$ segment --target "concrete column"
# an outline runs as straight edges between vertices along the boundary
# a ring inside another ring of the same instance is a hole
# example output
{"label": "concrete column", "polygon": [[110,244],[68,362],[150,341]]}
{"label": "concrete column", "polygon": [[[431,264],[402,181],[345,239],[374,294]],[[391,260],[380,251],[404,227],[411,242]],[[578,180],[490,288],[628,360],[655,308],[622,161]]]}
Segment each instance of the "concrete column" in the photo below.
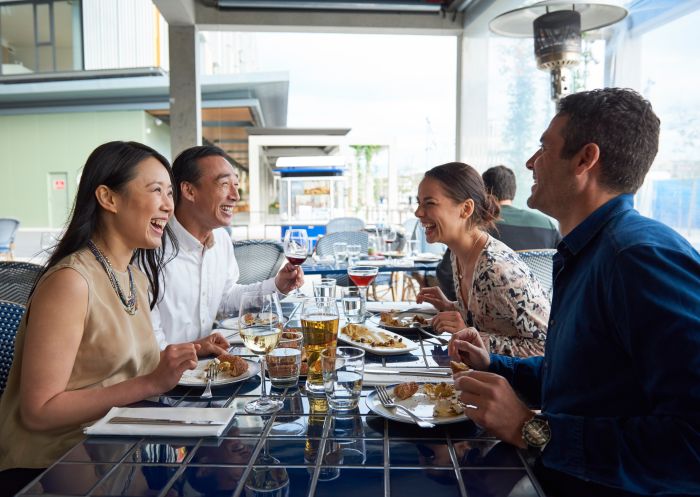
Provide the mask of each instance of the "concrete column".
{"label": "concrete column", "polygon": [[199,61],[198,30],[196,26],[169,26],[170,79],[170,112],[171,148],[172,160],[185,149],[202,143],[201,114],[201,93],[199,75]]}

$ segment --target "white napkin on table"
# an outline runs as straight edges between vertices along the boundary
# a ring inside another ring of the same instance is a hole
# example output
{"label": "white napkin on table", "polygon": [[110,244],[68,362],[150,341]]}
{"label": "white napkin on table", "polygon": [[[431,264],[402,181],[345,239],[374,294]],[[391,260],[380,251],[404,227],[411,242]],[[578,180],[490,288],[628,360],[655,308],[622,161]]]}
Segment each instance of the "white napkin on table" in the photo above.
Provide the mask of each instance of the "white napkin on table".
{"label": "white napkin on table", "polygon": [[424,312],[428,312],[437,313],[437,311],[432,304],[426,303],[417,304],[414,302],[401,302],[379,301],[370,301],[366,303],[366,310],[370,312],[384,312],[393,310],[402,311],[409,309]]}
{"label": "white napkin on table", "polygon": [[[393,374],[371,373],[365,371],[363,377],[363,385],[368,386],[389,385],[408,382],[427,383],[441,383],[439,382],[453,383],[453,379],[452,376],[443,377],[425,376],[421,376],[419,369],[415,375],[405,374]],[[376,367],[372,367],[368,369],[377,370],[383,369]]]}
{"label": "white napkin on table", "polygon": [[[234,416],[236,411],[227,408],[177,407],[138,408],[120,407],[113,407],[105,416],[90,426],[83,428],[84,433],[88,435],[162,436],[181,437],[198,437],[221,436]],[[192,421],[219,421],[223,423],[219,425],[180,425],[128,424],[109,424],[109,419],[116,416],[161,419],[168,419]]]}

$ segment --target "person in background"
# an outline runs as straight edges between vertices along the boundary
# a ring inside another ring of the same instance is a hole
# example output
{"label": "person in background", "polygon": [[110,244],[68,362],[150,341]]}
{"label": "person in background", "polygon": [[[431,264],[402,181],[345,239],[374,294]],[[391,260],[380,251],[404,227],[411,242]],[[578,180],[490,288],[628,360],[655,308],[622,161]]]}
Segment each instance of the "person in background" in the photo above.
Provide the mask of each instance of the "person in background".
{"label": "person in background", "polygon": [[[159,297],[158,277],[165,259],[161,248],[163,238],[172,237],[166,223],[173,213],[172,177],[167,160],[151,148],[138,143],[117,141],[104,144],[94,150],[85,163],[68,227],[46,265],[33,291],[17,333],[14,360],[0,405],[0,487],[11,496],[83,438],[81,425],[99,419],[115,406],[124,406],[167,391],[175,386],[185,370],[196,367],[196,346],[189,344],[171,345],[161,352],[154,337],[149,308]],[[138,259],[147,270],[144,275],[133,263]],[[154,295],[149,303],[149,281]]]}
{"label": "person in background", "polygon": [[[500,216],[496,223],[495,228],[488,233],[498,239],[514,250],[552,249],[556,248],[561,238],[558,228],[549,218],[535,211],[516,208],[512,204],[516,191],[516,178],[514,172],[505,166],[499,165],[487,169],[482,176],[487,192],[494,196],[500,205]],[[440,287],[448,298],[454,294],[454,287],[451,276],[449,249],[445,254],[437,269],[436,274]]]}
{"label": "person in background", "polygon": [[164,291],[163,298],[158,301],[151,315],[156,338],[162,349],[173,342],[191,342],[199,345],[199,356],[219,355],[227,352],[229,344],[220,333],[212,333],[213,324],[218,315],[225,315],[237,312],[242,294],[247,291],[275,291],[285,294],[303,285],[303,269],[287,263],[274,278],[248,285],[238,285],[239,269],[234,253],[231,239],[224,228],[232,223],[234,204],[239,200],[239,178],[223,150],[214,146],[196,146],[183,151],[174,161],[173,168],[177,197],[174,215],[169,224],[179,242],[179,252],[175,254],[173,245],[165,244],[165,253],[174,257],[162,272]]}
{"label": "person in background", "polygon": [[544,357],[517,359],[489,353],[478,334],[468,328],[454,335],[449,346],[450,353],[478,370],[456,375],[455,382],[462,401],[471,406],[469,417],[494,435],[518,447],[529,447],[537,458],[536,474],[548,496],[579,496],[700,495],[700,275],[700,255],[682,236],[662,223],[643,217],[633,208],[634,194],[643,182],[658,150],[660,121],[648,101],[630,89],[609,88],[572,94],[560,100],[558,111],[543,134],[540,147],[526,164],[536,179],[527,204],[557,219],[564,237],[554,258],[554,296]]}
{"label": "person in background", "polygon": [[432,321],[433,328],[440,332],[454,333],[468,326],[479,331],[492,351],[509,355],[526,357],[541,354],[544,349],[549,311],[549,302],[544,290],[525,264],[510,248],[488,234],[498,216],[499,207],[494,198],[487,194],[481,177],[474,168],[466,164],[454,162],[435,167],[427,172],[419,185],[418,206],[415,212],[425,231],[426,239],[429,243],[442,242],[450,248],[452,253],[452,274],[457,296],[457,301],[450,301],[438,287],[422,288],[417,297],[417,303],[427,302],[435,306],[440,312]]}

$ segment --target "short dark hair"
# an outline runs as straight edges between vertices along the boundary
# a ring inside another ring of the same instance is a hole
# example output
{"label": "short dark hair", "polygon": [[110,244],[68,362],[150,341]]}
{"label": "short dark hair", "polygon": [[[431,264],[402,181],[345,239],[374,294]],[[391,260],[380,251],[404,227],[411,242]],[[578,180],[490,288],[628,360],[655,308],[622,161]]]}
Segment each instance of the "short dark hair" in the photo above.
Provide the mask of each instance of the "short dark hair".
{"label": "short dark hair", "polygon": [[562,131],[564,142],[561,154],[562,158],[571,158],[587,144],[596,143],[600,149],[601,181],[604,186],[615,192],[626,193],[634,193],[640,188],[649,169],[658,151],[660,121],[652,109],[651,103],[633,90],[620,88],[605,88],[568,95],[559,102],[558,114],[569,118]]}
{"label": "short dark hair", "polygon": [[488,230],[493,229],[500,212],[500,207],[492,195],[488,194],[481,176],[473,167],[467,164],[458,162],[451,162],[433,168],[426,172],[424,176],[440,181],[448,196],[460,204],[468,199],[474,200],[474,211],[472,218],[478,227],[482,227]]}
{"label": "short dark hair", "polygon": [[516,178],[514,172],[509,168],[503,165],[498,165],[488,169],[481,175],[484,182],[487,192],[494,196],[498,201],[507,200],[513,200],[516,192]]}
{"label": "short dark hair", "polygon": [[172,170],[175,182],[174,189],[177,192],[176,197],[176,207],[179,203],[181,198],[180,191],[180,187],[183,182],[194,184],[198,183],[202,175],[201,169],[199,168],[198,161],[203,158],[211,156],[220,156],[229,161],[229,157],[220,147],[210,145],[192,147],[185,150],[180,153],[173,163]]}

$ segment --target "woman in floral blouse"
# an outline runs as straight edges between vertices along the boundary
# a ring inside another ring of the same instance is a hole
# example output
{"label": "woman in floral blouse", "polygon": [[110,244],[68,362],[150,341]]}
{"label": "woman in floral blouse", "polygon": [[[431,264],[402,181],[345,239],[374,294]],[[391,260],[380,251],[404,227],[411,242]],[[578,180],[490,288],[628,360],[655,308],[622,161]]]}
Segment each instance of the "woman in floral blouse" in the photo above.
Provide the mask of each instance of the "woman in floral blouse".
{"label": "woman in floral blouse", "polygon": [[454,333],[467,327],[476,328],[493,353],[523,357],[543,355],[550,305],[545,291],[522,260],[508,246],[485,233],[498,217],[500,210],[497,201],[487,193],[479,173],[469,165],[455,162],[438,166],[428,171],[419,186],[417,215],[425,230],[428,243],[442,242],[452,250],[451,258],[457,301],[449,301],[438,287],[423,288],[416,301],[432,303],[440,312],[433,320],[434,329],[444,332]]}

